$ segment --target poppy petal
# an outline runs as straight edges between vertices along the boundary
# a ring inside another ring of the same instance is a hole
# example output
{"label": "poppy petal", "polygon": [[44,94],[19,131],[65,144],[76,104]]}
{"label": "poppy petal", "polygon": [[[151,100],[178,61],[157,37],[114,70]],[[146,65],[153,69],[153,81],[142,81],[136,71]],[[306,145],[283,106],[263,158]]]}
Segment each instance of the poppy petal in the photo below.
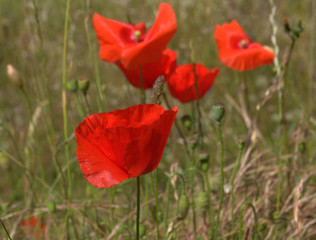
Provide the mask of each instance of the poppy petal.
{"label": "poppy petal", "polygon": [[[147,89],[152,88],[155,82],[159,76],[163,76],[165,77],[171,73],[173,72],[176,67],[176,59],[177,57],[175,52],[171,50],[167,49],[163,51],[161,58],[157,61],[148,63],[142,66],[142,71],[143,89]],[[124,74],[129,82],[135,87],[139,88],[139,69],[130,70],[126,69],[120,61],[117,61],[116,64],[121,70]]]}
{"label": "poppy petal", "polygon": [[274,55],[272,51],[268,50],[261,45],[257,43],[251,43],[251,39],[245,34],[243,30],[237,22],[234,19],[231,23],[227,23],[222,25],[217,25],[215,29],[215,33],[214,37],[217,43],[218,50],[219,54],[219,58],[221,62],[230,68],[241,71],[251,70],[259,66],[273,63]]}
{"label": "poppy petal", "polygon": [[151,28],[145,36],[144,41],[137,44],[131,47],[126,48],[122,53],[122,63],[126,69],[135,69],[149,62],[157,61],[173,36],[177,29],[176,17],[174,12],[170,4],[166,3],[161,3],[158,12],[155,22]]}
{"label": "poppy petal", "polygon": [[77,155],[79,164],[84,175],[89,182],[96,187],[105,188],[112,186],[121,182],[130,177],[135,177],[150,172],[156,168],[160,160],[173,122],[177,111],[176,106],[172,111],[167,111],[161,106],[154,104],[144,104],[131,107],[124,110],[117,110],[113,112],[94,114],[85,118],[83,122],[76,129],[75,133],[77,140]]}
{"label": "poppy petal", "polygon": [[211,87],[219,71],[219,67],[212,70],[207,69],[204,65],[200,64],[187,64],[185,65],[179,65],[176,69],[167,79],[168,84],[168,88],[172,96],[176,98],[183,103],[189,102],[197,99],[197,95],[196,91],[195,82],[196,81],[194,73],[194,66],[195,68],[195,72],[198,79],[198,84],[197,84],[199,92],[199,98],[202,98]]}
{"label": "poppy petal", "polygon": [[100,47],[100,52],[99,54],[101,59],[105,61],[112,62],[116,61],[116,60],[120,59],[122,53],[122,49],[133,44],[131,37],[133,34],[134,28],[132,25],[105,18],[100,15],[95,13],[93,17],[93,23],[97,36]]}

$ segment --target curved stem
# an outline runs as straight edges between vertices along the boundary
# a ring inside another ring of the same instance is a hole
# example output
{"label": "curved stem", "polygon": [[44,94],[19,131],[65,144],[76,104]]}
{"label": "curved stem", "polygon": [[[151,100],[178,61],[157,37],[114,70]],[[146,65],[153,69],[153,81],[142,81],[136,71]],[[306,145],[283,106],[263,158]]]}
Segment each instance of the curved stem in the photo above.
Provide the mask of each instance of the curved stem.
{"label": "curved stem", "polygon": [[[241,206],[240,213],[239,222],[240,220],[239,234],[239,238],[237,239],[242,240],[243,232],[243,211],[244,209],[247,205],[250,206],[254,214],[255,228],[253,236],[256,236],[257,231],[258,233],[257,217],[255,208],[252,203],[248,202],[244,202]],[[257,238],[252,238],[255,239]]]}
{"label": "curved stem", "polygon": [[219,227],[220,217],[221,210],[224,197],[224,170],[223,165],[224,151],[224,147],[222,133],[221,124],[222,123],[218,122],[218,132],[220,140],[220,163],[221,181],[221,189],[219,207],[217,213],[217,219],[216,223],[215,234],[214,239],[216,240],[217,239]]}

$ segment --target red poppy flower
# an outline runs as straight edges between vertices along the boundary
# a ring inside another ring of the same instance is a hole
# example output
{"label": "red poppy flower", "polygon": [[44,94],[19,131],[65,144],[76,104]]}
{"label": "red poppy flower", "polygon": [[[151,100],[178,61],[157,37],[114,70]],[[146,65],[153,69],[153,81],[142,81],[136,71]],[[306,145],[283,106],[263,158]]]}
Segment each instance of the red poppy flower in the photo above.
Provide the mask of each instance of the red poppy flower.
{"label": "red poppy flower", "polygon": [[[148,63],[142,66],[142,71],[143,89],[145,89],[152,88],[156,80],[159,76],[163,76],[165,77],[174,71],[176,67],[176,59],[177,57],[175,52],[171,50],[167,49],[163,51],[161,58],[157,61]],[[139,88],[140,87],[139,82],[140,78],[139,73],[139,69],[129,70],[125,68],[124,67],[120,61],[117,61],[116,64],[122,71],[126,77],[129,82],[135,87]]]}
{"label": "red poppy flower", "polygon": [[219,54],[219,58],[221,62],[230,68],[241,71],[250,70],[260,66],[273,63],[273,60],[275,55],[272,51],[258,43],[253,43],[249,37],[245,33],[237,21],[234,20],[230,23],[226,23],[221,26],[217,25],[215,29],[215,33],[214,37],[217,43]]}
{"label": "red poppy flower", "polygon": [[84,120],[76,129],[75,133],[77,141],[77,156],[82,171],[86,179],[93,185],[100,188],[106,188],[117,184],[131,177],[136,177],[153,171],[158,165],[162,156],[167,139],[177,112],[177,106],[172,110],[166,110],[161,106],[154,104],[143,104],[134,106],[124,110],[117,110],[112,112],[95,114],[88,116]]}
{"label": "red poppy flower", "polygon": [[42,225],[41,226],[41,221],[33,215],[28,218],[24,219],[22,222],[22,229],[24,233],[27,237],[34,237],[37,239],[41,239],[44,235],[46,231],[47,226],[46,224]]}
{"label": "red poppy flower", "polygon": [[149,62],[156,61],[160,58],[162,52],[167,46],[177,29],[176,19],[174,11],[168,3],[162,3],[160,5],[156,19],[150,30],[146,33],[146,29],[144,23],[140,23],[136,25],[128,24],[105,18],[95,13],[93,19],[93,24],[96,32],[100,47],[100,58],[105,61],[112,62],[120,60],[125,68],[130,69],[135,69]]}
{"label": "red poppy flower", "polygon": [[197,95],[195,85],[195,80],[196,82],[194,71],[194,65],[195,65],[195,72],[198,80],[197,84],[199,92],[199,98],[202,98],[212,85],[219,71],[219,67],[212,70],[207,69],[204,65],[201,64],[188,64],[186,65],[177,66],[176,70],[167,78],[168,86],[169,92],[170,90],[171,95],[179,100],[183,103],[189,102],[197,99]]}

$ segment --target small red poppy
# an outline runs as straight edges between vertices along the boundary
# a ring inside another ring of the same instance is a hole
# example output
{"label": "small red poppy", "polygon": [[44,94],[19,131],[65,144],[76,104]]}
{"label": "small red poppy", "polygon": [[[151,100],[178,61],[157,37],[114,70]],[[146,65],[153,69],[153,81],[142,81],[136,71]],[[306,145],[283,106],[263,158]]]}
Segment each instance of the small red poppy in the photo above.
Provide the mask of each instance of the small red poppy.
{"label": "small red poppy", "polygon": [[93,24],[96,32],[100,47],[100,58],[105,61],[112,62],[120,60],[125,68],[130,69],[135,69],[149,62],[156,61],[160,58],[162,53],[177,30],[176,17],[172,7],[167,3],[161,3],[158,12],[156,19],[150,30],[146,33],[145,23],[141,23],[134,25],[124,23],[102,17],[98,14],[94,14],[93,20]]}
{"label": "small red poppy", "polygon": [[158,165],[162,156],[169,134],[178,109],[175,106],[173,110],[166,110],[161,106],[154,104],[143,104],[134,106],[124,110],[117,110],[112,112],[95,114],[88,116],[84,120],[76,129],[75,134],[77,141],[77,155],[80,166],[84,176],[93,186],[100,188],[107,188],[117,184],[131,177],[136,177],[153,171]]}
{"label": "small red poppy", "polygon": [[24,233],[27,237],[33,237],[37,239],[41,239],[45,234],[47,227],[47,225],[46,224],[42,225],[40,220],[34,216],[33,215],[28,218],[24,219],[22,222],[22,229]]}
{"label": "small red poppy", "polygon": [[212,70],[207,69],[204,65],[200,64],[187,64],[183,65],[177,66],[176,70],[167,78],[168,88],[172,96],[176,98],[183,103],[189,102],[197,99],[197,96],[195,84],[196,78],[194,72],[195,71],[197,78],[197,84],[199,92],[199,98],[202,98],[211,87],[220,69],[216,68]]}
{"label": "small red poppy", "polygon": [[[142,66],[142,71],[143,89],[147,89],[152,88],[156,80],[159,76],[163,76],[165,77],[174,71],[176,67],[176,59],[177,57],[175,52],[169,49],[167,49],[163,51],[161,58],[157,61],[148,63]],[[140,78],[139,73],[139,69],[129,70],[125,68],[124,67],[120,61],[117,61],[116,64],[122,71],[126,77],[129,82],[135,87],[140,88],[139,82]]]}
{"label": "small red poppy", "polygon": [[245,33],[237,21],[234,20],[230,23],[226,23],[221,26],[217,25],[215,29],[215,33],[214,37],[217,43],[219,54],[219,58],[221,62],[230,68],[241,71],[251,70],[259,66],[273,63],[273,61],[275,54],[269,49],[263,46],[258,43],[253,43],[249,37]]}

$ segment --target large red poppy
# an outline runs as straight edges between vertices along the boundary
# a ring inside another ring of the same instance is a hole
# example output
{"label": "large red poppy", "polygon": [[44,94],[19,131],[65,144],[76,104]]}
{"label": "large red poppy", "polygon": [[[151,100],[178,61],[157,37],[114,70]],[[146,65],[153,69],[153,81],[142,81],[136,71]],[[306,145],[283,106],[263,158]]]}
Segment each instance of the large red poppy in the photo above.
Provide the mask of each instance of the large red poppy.
{"label": "large red poppy", "polygon": [[[142,66],[142,73],[143,89],[145,89],[152,88],[156,80],[159,76],[163,76],[165,77],[174,71],[176,67],[176,59],[177,57],[175,52],[169,49],[167,49],[163,51],[161,58],[157,61],[148,63]],[[139,69],[130,70],[126,69],[120,61],[117,61],[116,64],[122,71],[126,77],[129,82],[135,87],[140,88],[139,79],[140,81],[139,70]]]}
{"label": "large red poppy", "polygon": [[40,219],[39,219],[32,215],[33,216],[31,216],[27,218],[22,221],[22,229],[25,235],[26,236],[31,238],[33,237],[37,239],[41,239],[45,234],[47,227],[46,223],[42,225]]}
{"label": "large red poppy", "polygon": [[183,65],[177,66],[176,70],[167,78],[168,88],[172,96],[176,98],[183,103],[189,102],[197,99],[197,94],[195,84],[196,79],[199,93],[199,98],[202,98],[211,87],[219,71],[219,67],[212,70],[207,69],[204,65],[200,64],[187,64]]}
{"label": "large red poppy", "polygon": [[162,156],[164,148],[166,144],[169,133],[177,112],[177,106],[172,110],[166,110],[161,106],[154,104],[143,104],[134,106],[124,110],[117,110],[112,112],[95,114],[88,116],[84,120],[76,129],[75,133],[77,141],[77,156],[82,171],[86,179],[93,185],[100,188],[106,188],[117,184],[131,177],[136,177],[153,171],[158,165]]}
{"label": "large red poppy", "polygon": [[226,23],[221,26],[217,25],[215,29],[215,33],[214,37],[217,43],[219,54],[219,58],[221,62],[230,68],[241,71],[251,70],[259,66],[273,63],[273,60],[275,55],[272,51],[258,43],[253,43],[249,37],[245,33],[237,21],[234,20],[230,23]]}
{"label": "large red poppy", "polygon": [[156,19],[150,30],[146,33],[145,23],[141,23],[134,25],[124,23],[102,17],[98,14],[94,14],[93,20],[93,24],[96,32],[100,47],[100,58],[105,61],[112,62],[120,60],[125,68],[130,69],[135,69],[149,62],[156,61],[160,58],[162,53],[177,30],[176,17],[172,7],[167,3],[161,3],[158,12]]}

